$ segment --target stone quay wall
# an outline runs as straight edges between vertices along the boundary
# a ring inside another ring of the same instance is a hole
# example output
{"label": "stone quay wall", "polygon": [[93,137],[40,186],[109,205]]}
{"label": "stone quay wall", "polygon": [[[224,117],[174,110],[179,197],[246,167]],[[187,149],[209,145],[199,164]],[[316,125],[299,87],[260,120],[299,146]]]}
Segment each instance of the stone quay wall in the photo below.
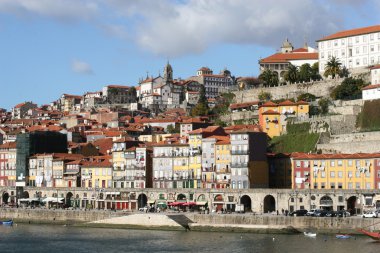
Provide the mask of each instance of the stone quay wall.
{"label": "stone quay wall", "polygon": [[330,79],[319,81],[304,83],[289,84],[281,86],[273,87],[263,87],[255,88],[247,90],[239,91],[234,92],[236,96],[235,99],[237,103],[249,102],[258,100],[258,95],[262,92],[269,92],[274,100],[279,99],[285,99],[296,98],[301,94],[305,93],[309,93],[313,94],[318,97],[329,97],[331,90],[337,86],[341,84],[344,79],[339,78],[337,79]]}

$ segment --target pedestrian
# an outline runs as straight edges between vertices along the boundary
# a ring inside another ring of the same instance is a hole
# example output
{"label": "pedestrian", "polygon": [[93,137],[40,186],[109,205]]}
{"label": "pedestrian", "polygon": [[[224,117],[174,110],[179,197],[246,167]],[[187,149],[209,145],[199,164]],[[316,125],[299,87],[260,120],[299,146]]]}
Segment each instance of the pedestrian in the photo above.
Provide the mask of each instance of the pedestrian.
{"label": "pedestrian", "polygon": [[282,207],[282,215],[284,215],[284,209]]}
{"label": "pedestrian", "polygon": [[277,217],[279,215],[279,211],[277,209],[276,214],[277,212]]}

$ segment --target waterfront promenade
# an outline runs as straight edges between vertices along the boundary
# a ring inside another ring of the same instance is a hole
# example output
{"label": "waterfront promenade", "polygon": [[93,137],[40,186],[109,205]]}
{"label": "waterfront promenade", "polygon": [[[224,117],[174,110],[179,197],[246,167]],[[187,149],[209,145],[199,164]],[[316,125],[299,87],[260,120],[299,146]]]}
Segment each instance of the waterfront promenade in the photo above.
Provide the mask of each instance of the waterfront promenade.
{"label": "waterfront promenade", "polygon": [[312,228],[317,230],[321,233],[357,233],[357,228],[366,228],[372,230],[380,230],[380,219],[373,218],[364,219],[359,216],[347,217],[294,217],[272,214],[255,214],[251,213],[239,214],[221,214],[217,213],[207,214],[201,214],[194,212],[172,212],[148,213],[140,212],[101,210],[90,210],[48,209],[2,208],[0,211],[0,219],[12,219],[17,223],[38,223],[93,227],[123,228],[128,229],[182,230],[199,231],[249,232],[262,233],[292,233],[301,232]]}

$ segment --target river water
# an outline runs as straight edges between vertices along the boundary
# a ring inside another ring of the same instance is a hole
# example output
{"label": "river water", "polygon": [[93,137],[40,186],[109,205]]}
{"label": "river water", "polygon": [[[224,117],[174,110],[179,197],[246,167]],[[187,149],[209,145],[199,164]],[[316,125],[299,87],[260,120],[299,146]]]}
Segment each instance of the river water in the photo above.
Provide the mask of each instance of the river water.
{"label": "river water", "polygon": [[376,253],[380,252],[380,243],[374,242],[369,238],[361,236],[345,240],[337,239],[332,235],[319,235],[315,238],[309,238],[301,234],[290,235],[238,233],[194,232],[139,230],[110,229],[100,228],[86,228],[52,225],[35,225],[19,224],[12,227],[0,226],[0,252],[39,252],[68,252],[72,253],[83,252],[100,252],[104,253],[113,252],[196,252],[233,252],[284,253],[288,252],[327,253]]}

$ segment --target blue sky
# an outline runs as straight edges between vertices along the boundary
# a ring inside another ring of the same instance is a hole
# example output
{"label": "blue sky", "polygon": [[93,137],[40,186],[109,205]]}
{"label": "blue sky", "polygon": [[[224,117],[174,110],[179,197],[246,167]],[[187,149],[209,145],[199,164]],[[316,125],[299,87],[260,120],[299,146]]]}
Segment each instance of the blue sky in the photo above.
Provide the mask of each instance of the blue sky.
{"label": "blue sky", "polygon": [[108,84],[136,85],[139,79],[147,74],[157,76],[169,59],[174,69],[174,77],[186,78],[195,74],[200,67],[207,66],[213,69],[215,74],[226,66],[235,76],[258,76],[258,60],[275,52],[287,36],[296,48],[302,46],[305,37],[311,47],[315,45],[314,41],[322,36],[346,29],[380,24],[380,1],[372,0],[363,1],[349,0],[291,0],[287,1],[269,0],[138,0],[0,0],[0,108],[9,109],[19,102],[32,101],[41,105],[55,100],[64,93],[81,95],[87,91],[96,91]]}

